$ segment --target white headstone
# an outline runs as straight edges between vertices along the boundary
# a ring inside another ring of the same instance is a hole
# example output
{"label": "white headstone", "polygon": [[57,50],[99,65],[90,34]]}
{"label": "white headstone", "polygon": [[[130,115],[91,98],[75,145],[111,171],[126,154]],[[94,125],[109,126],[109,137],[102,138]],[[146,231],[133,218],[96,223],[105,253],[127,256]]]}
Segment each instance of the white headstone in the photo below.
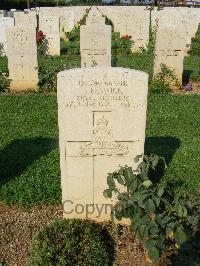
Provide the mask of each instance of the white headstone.
{"label": "white headstone", "polygon": [[22,90],[32,90],[37,87],[38,79],[38,69],[37,54],[36,35],[36,31],[35,27],[27,27],[21,26],[17,27],[18,26],[6,29],[6,33],[7,53],[8,60],[9,78],[11,81],[10,89],[13,91]]}
{"label": "white headstone", "polygon": [[[101,221],[110,219],[110,209],[112,202],[104,198],[103,192],[107,187],[107,175],[112,172],[118,169],[119,165],[123,166],[127,165],[135,168],[134,158],[139,154],[144,154],[144,148],[147,100],[148,82],[148,75],[143,72],[129,69],[105,67],[99,67],[95,68],[88,68],[74,69],[61,72],[58,75],[58,105],[59,127],[60,160],[61,168],[62,190],[62,198],[64,210],[64,217],[69,218],[86,218],[90,218]],[[91,212],[92,205],[94,210],[89,216],[86,209],[89,204]],[[101,214],[97,211],[101,209]]]}
{"label": "white headstone", "polygon": [[161,68],[161,64],[165,64],[169,69],[173,70],[176,77],[180,83],[181,84],[182,83],[183,63],[184,56],[185,42],[184,31],[177,27],[159,27],[157,32],[156,41],[155,51],[154,70],[154,75],[155,75],[160,72]]}
{"label": "white headstone", "polygon": [[5,32],[6,28],[13,27],[14,27],[14,19],[9,17],[3,17],[1,18],[0,19],[0,42],[3,46],[3,53],[7,54],[6,53],[6,49],[7,51],[6,44],[6,37]]}
{"label": "white headstone", "polygon": [[86,21],[87,25],[82,25],[80,29],[80,40],[81,62],[81,66],[84,67],[107,66],[111,66],[111,25],[105,25],[105,19],[98,10],[92,9],[89,14]]}
{"label": "white headstone", "polygon": [[32,26],[37,27],[37,20],[36,11],[32,11],[26,14],[23,12],[15,12],[14,16],[15,20],[15,26]]}
{"label": "white headstone", "polygon": [[40,14],[39,19],[39,30],[43,31],[44,35],[45,34],[48,45],[47,50],[47,54],[52,55],[60,55],[60,37],[59,20],[59,16],[55,16],[51,15],[47,16],[46,14]]}
{"label": "white headstone", "polygon": [[74,12],[72,11],[65,11],[63,15],[60,16],[60,36],[63,38],[65,38],[65,34],[66,32],[70,32],[74,27],[75,25],[74,16]]}

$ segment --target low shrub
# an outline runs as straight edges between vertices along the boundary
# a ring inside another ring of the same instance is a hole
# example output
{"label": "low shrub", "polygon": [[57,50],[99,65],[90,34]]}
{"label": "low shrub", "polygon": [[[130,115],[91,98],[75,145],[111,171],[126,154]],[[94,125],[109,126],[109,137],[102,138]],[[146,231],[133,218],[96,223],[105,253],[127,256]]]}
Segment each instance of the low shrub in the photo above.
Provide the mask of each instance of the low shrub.
{"label": "low shrub", "polygon": [[116,56],[117,55],[121,56],[122,55],[128,55],[132,54],[131,48],[132,48],[134,42],[132,41],[131,36],[128,35],[124,35],[120,37],[120,33],[116,32],[112,34],[112,55]]}
{"label": "low shrub", "polygon": [[192,40],[191,47],[189,52],[191,55],[200,56],[200,25],[198,29],[198,30],[194,38],[192,38]]}
{"label": "low shrub", "polygon": [[7,90],[9,86],[8,73],[8,66],[7,57],[5,56],[0,56],[0,92],[3,92]]}
{"label": "low shrub", "polygon": [[63,220],[56,220],[51,224],[43,228],[33,239],[32,244],[30,250],[30,255],[28,259],[28,266],[35,265],[41,266],[48,265],[93,265],[109,265],[110,261],[109,256],[106,245],[103,239],[101,230],[96,226],[92,224],[88,221],[73,219],[67,219]]}
{"label": "low shrub", "polygon": [[162,93],[168,93],[172,91],[172,86],[180,86],[180,85],[173,71],[163,64],[161,64],[161,69],[159,73],[157,73],[151,81],[149,86],[149,90],[150,92],[159,94]]}
{"label": "low shrub", "polygon": [[[194,235],[198,229],[199,231],[199,223],[200,211],[198,206],[199,204],[199,198],[193,201],[186,195],[181,196],[173,193],[171,188],[165,187],[160,184],[154,183],[150,179],[159,165],[159,163],[164,162],[163,159],[155,155],[143,156],[143,161],[139,163],[137,170],[135,171],[130,167],[126,166],[108,175],[107,180],[108,188],[104,192],[104,196],[107,198],[112,198],[113,193],[117,194],[118,203],[115,205],[114,214],[115,218],[119,220],[123,218],[129,218],[132,224],[132,228],[135,233],[137,238],[147,251],[148,255],[153,262],[158,261],[162,252],[163,251],[173,247],[178,248],[188,240],[188,236]],[[125,191],[121,192],[118,188],[117,184],[124,186]],[[135,161],[139,162],[141,156],[137,156]]]}
{"label": "low shrub", "polygon": [[42,56],[46,54],[48,47],[48,42],[45,35],[44,36],[43,30],[42,32],[41,30],[37,32],[36,40],[37,44],[37,46],[38,56]]}
{"label": "low shrub", "polygon": [[7,75],[4,71],[3,73],[0,69],[0,92],[3,92],[7,90],[9,86],[9,81],[7,77]]}
{"label": "low shrub", "polygon": [[56,91],[57,83],[57,74],[61,71],[72,68],[80,67],[80,57],[76,56],[77,57],[69,56],[42,56],[39,60],[39,81],[38,85],[39,87],[39,91],[48,92],[54,92]]}

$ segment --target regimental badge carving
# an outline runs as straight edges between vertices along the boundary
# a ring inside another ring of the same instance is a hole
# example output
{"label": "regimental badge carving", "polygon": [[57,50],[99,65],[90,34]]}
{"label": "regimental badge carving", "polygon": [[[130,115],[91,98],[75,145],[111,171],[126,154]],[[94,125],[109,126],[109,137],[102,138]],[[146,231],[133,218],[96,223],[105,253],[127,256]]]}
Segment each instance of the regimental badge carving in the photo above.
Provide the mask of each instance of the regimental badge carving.
{"label": "regimental badge carving", "polygon": [[26,31],[25,33],[22,29],[22,31],[18,31],[14,33],[14,39],[16,42],[17,43],[20,45],[25,45],[27,42],[27,38]]}
{"label": "regimental badge carving", "polygon": [[125,146],[120,143],[116,142],[113,138],[111,128],[107,119],[103,116],[101,118],[97,120],[96,125],[93,130],[93,138],[92,142],[86,144],[81,146],[80,149],[80,155],[83,156],[89,156],[106,155],[110,156],[117,155],[123,155],[128,154],[128,147]]}

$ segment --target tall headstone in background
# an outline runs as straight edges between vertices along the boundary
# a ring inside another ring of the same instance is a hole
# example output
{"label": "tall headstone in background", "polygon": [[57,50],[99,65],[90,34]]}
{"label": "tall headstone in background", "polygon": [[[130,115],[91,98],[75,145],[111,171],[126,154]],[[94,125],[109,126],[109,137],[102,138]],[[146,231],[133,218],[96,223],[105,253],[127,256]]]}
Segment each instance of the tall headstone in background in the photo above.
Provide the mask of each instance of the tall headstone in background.
{"label": "tall headstone in background", "polygon": [[115,32],[119,32],[121,36],[124,35],[129,35],[131,36],[134,43],[132,50],[134,52],[140,51],[140,47],[146,48],[147,45],[149,41],[149,35],[150,15],[150,11],[141,6],[111,6],[113,7],[101,6],[103,7],[99,7],[99,8],[103,14],[107,16],[113,23]]}
{"label": "tall headstone in background", "polygon": [[65,38],[65,34],[66,32],[70,32],[74,27],[75,25],[74,16],[74,12],[72,11],[65,11],[63,15],[60,16],[60,37],[64,39]]}
{"label": "tall headstone in background", "polygon": [[47,54],[50,55],[54,56],[55,55],[60,55],[60,37],[59,20],[59,16],[51,15],[47,15],[45,12],[44,14],[40,14],[39,19],[39,30],[42,30],[46,37],[47,43]]}
{"label": "tall headstone in background", "polygon": [[126,35],[126,34],[130,35],[132,39],[134,42],[132,50],[134,52],[140,51],[141,48],[146,48],[148,44],[149,40],[149,32],[150,18],[150,14],[149,10],[145,10],[144,7],[139,7],[139,10],[135,9],[125,9],[122,13],[120,17],[121,18],[120,25],[120,34],[122,35]]}
{"label": "tall headstone in background", "polygon": [[32,26],[37,27],[37,20],[36,11],[32,11],[30,12],[29,10],[29,12],[25,14],[24,12],[15,12],[14,16],[15,20],[15,26]]}
{"label": "tall headstone in background", "polygon": [[7,49],[6,44],[6,37],[5,32],[6,28],[14,27],[14,19],[9,17],[4,17],[0,18],[0,43],[3,47],[2,46],[3,50],[3,54],[6,54]]}
{"label": "tall headstone in background", "polygon": [[111,66],[111,25],[105,25],[105,19],[102,15],[96,8],[92,8],[86,20],[86,25],[82,25],[80,29],[80,40],[81,62],[81,66],[84,67],[108,66]]}
{"label": "tall headstone in background", "polygon": [[156,40],[155,50],[154,71],[154,75],[155,75],[160,72],[161,68],[161,64],[165,64],[169,69],[173,70],[180,84],[182,83],[183,63],[184,55],[185,43],[184,30],[178,27],[158,27],[157,35]]}
{"label": "tall headstone in background", "polygon": [[9,79],[11,80],[10,88],[12,91],[33,90],[37,87],[38,79],[38,69],[37,54],[36,35],[36,31],[35,27],[27,27],[21,26],[17,27],[15,27],[6,29],[7,55],[8,59]]}
{"label": "tall headstone in background", "polygon": [[[87,218],[91,218],[99,221],[110,220],[110,213],[112,201],[105,199],[102,192],[107,188],[107,175],[118,169],[119,165],[136,167],[134,159],[138,154],[144,154],[144,148],[147,100],[148,82],[148,75],[144,72],[123,68],[101,67],[89,68],[74,69],[61,72],[58,75],[58,105],[59,127],[60,160],[61,168],[62,190],[62,198],[65,218]],[[89,207],[90,214],[86,212]],[[100,214],[98,210],[102,210]]]}

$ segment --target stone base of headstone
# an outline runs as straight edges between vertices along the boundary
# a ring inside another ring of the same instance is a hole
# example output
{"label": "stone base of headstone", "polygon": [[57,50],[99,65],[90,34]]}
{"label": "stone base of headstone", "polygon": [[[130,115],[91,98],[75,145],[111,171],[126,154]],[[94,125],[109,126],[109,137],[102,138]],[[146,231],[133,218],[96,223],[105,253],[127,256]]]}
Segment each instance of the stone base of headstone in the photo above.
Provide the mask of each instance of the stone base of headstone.
{"label": "stone base of headstone", "polygon": [[31,91],[29,90],[35,91],[37,88],[37,82],[35,81],[16,81],[12,82],[11,80],[10,87],[10,91],[16,92],[17,91]]}

